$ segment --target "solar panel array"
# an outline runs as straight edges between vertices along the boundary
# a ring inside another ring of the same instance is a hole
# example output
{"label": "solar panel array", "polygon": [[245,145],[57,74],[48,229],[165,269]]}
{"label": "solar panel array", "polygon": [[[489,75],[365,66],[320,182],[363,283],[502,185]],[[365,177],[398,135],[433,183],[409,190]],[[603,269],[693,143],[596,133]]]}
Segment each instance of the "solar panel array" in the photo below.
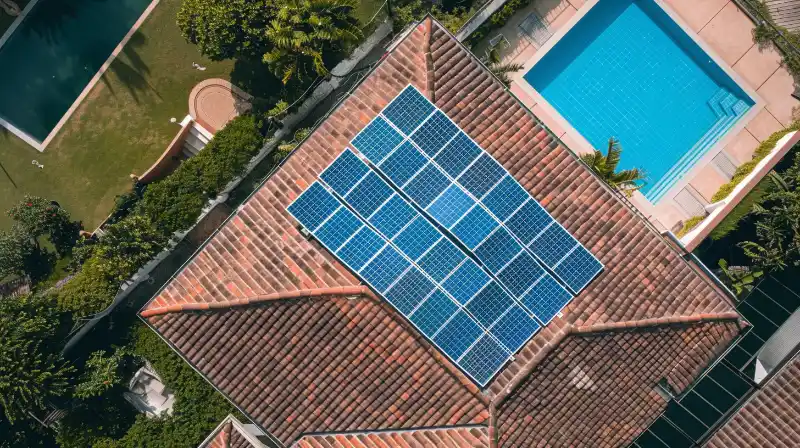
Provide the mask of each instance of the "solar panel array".
{"label": "solar panel array", "polygon": [[602,270],[602,265],[531,197],[510,174],[411,85],[391,102],[351,143],[369,163],[350,150],[345,150],[289,208],[289,212],[336,256],[398,310],[459,367],[483,387],[524,344]]}

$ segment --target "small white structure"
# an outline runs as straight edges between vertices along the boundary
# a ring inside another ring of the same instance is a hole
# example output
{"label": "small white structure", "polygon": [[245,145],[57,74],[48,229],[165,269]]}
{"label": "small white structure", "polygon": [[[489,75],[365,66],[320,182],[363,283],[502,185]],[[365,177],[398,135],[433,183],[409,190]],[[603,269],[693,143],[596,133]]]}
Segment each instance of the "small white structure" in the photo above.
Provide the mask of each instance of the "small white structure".
{"label": "small white structure", "polygon": [[161,379],[152,367],[148,361],[144,366],[136,372],[130,381],[128,385],[130,392],[124,392],[124,398],[134,406],[139,411],[146,414],[149,417],[158,417],[164,415],[171,415],[173,410],[173,406],[175,399],[174,394],[167,390]]}

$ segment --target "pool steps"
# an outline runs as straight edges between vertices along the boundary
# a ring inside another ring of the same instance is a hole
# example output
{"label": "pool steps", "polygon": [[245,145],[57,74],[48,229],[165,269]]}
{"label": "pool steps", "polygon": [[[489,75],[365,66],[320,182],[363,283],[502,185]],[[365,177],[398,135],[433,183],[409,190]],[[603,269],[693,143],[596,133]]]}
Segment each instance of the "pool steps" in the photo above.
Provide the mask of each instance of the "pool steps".
{"label": "pool steps", "polygon": [[695,162],[707,152],[709,148],[715,144],[723,134],[729,130],[750,108],[748,104],[722,86],[708,101],[709,106],[717,116],[717,121],[698,141],[644,196],[652,203],[658,202],[674,183],[677,178],[686,174]]}

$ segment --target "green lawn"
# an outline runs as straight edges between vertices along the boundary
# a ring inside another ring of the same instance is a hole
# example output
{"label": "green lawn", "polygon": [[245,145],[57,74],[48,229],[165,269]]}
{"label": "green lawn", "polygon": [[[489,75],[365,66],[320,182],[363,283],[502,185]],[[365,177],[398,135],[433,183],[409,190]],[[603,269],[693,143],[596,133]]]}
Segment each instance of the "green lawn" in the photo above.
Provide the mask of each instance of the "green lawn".
{"label": "green lawn", "polygon": [[[55,199],[89,230],[93,230],[111,210],[115,196],[125,191],[130,184],[129,174],[143,172],[156,160],[180,128],[169,121],[172,116],[181,119],[188,113],[188,94],[195,84],[207,78],[218,77],[229,79],[234,65],[233,61],[212,62],[200,56],[195,46],[184,41],[174,23],[181,0],[162,0],[109,69],[42,154],[0,127],[0,162],[8,174],[0,173],[0,228],[8,227],[9,221],[4,212],[26,193]],[[202,72],[192,68],[193,61],[205,66],[207,70]],[[31,164],[34,159],[45,165],[42,170]]]}
{"label": "green lawn", "polygon": [[[212,62],[200,55],[196,47],[183,39],[176,25],[176,15],[182,0],[161,0],[153,12],[47,148],[42,154],[0,126],[0,166],[7,174],[0,170],[0,230],[11,224],[4,212],[27,193],[56,200],[89,230],[93,230],[111,211],[115,196],[129,189],[131,173],[141,174],[156,160],[180,128],[169,121],[172,116],[180,120],[188,113],[188,95],[193,86],[204,79],[218,77],[228,79],[249,92],[263,98],[276,99],[282,87],[262,64],[236,63],[232,61]],[[368,0],[360,3],[355,15],[363,22],[369,21],[382,4],[381,0]],[[192,67],[194,61],[208,69],[201,72]],[[33,159],[44,165],[42,170],[31,164]]]}

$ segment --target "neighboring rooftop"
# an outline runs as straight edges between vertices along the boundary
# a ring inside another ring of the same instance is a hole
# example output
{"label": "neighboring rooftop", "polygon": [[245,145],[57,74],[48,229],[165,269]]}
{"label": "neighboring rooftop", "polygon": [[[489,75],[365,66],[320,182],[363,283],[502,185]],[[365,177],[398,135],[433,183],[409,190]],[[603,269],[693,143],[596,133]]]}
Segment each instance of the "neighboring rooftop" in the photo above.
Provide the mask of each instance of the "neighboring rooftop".
{"label": "neighboring rooftop", "polygon": [[710,448],[752,448],[793,447],[800,446],[800,396],[800,357],[796,355],[792,359],[752,396],[711,439],[706,445]]}
{"label": "neighboring rooftop", "polygon": [[[585,167],[464,48],[438,23],[428,17],[401,40],[372,72],[300,146],[170,284],[142,310],[142,317],[251,419],[287,447],[310,435],[446,428],[487,427],[490,441],[501,446],[531,446],[556,440],[566,445],[618,446],[626,444],[651,423],[667,404],[655,385],[664,378],[679,392],[739,333],[738,314],[714,284],[685,260]],[[604,271],[522,349],[483,391],[479,389],[395,310],[372,292],[318,243],[303,236],[286,209],[369,121],[410,82],[501,164],[546,208],[548,212],[604,264]]]}
{"label": "neighboring rooftop", "polygon": [[255,435],[250,433],[242,423],[234,416],[228,415],[201,444],[198,448],[266,448],[266,445],[260,442]]}

